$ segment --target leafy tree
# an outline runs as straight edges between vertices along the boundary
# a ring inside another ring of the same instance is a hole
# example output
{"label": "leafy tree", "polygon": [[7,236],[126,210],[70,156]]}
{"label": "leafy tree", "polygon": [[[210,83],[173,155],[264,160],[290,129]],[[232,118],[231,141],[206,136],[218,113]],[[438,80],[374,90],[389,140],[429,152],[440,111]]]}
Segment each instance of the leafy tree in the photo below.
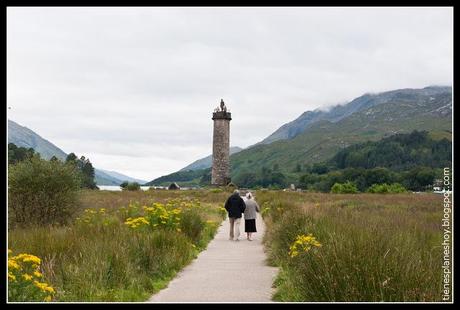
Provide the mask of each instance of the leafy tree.
{"label": "leafy tree", "polygon": [[415,167],[407,172],[404,178],[406,187],[413,190],[418,191],[422,191],[428,189],[433,183],[436,176],[435,170],[429,167]]}
{"label": "leafy tree", "polygon": [[324,174],[328,172],[329,171],[329,167],[324,163],[314,163],[310,169],[310,172],[313,173],[320,174]]}
{"label": "leafy tree", "polygon": [[376,167],[378,168],[370,169],[366,170],[364,174],[365,176],[366,183],[366,187],[371,186],[369,185],[375,184],[392,183],[393,181],[393,176],[390,170],[386,168],[380,167]]}
{"label": "leafy tree", "polygon": [[203,185],[207,185],[211,184],[211,170],[209,169],[207,169],[202,176],[200,180],[200,184]]}
{"label": "leafy tree", "polygon": [[299,162],[297,165],[296,163],[296,167],[294,171],[295,172],[301,172],[302,170],[302,166]]}
{"label": "leafy tree", "polygon": [[307,174],[302,175],[299,180],[299,187],[306,189],[311,188],[315,183],[319,182],[321,178],[320,177],[318,174],[307,173]]}
{"label": "leafy tree", "polygon": [[235,175],[234,181],[235,183],[240,185],[242,187],[252,188],[254,186],[259,182],[259,180],[256,174],[256,173],[248,171],[243,171],[236,176]]}
{"label": "leafy tree", "polygon": [[279,187],[281,188],[286,186],[286,178],[284,174],[280,172],[276,172],[272,174],[271,178],[270,185]]}
{"label": "leafy tree", "polygon": [[9,143],[8,146],[8,164],[15,164],[21,161],[32,158],[32,157],[36,156],[40,157],[39,153],[35,153],[34,149],[32,148],[18,147],[13,143]]}
{"label": "leafy tree", "polygon": [[94,179],[95,175],[95,171],[91,163],[88,159],[83,156],[79,159],[78,158],[74,153],[70,153],[66,158],[66,163],[71,165],[81,171],[82,175],[82,187],[84,188],[93,189],[97,189],[97,187]]}
{"label": "leafy tree", "polygon": [[83,174],[84,177],[83,182],[83,187],[91,189],[95,189],[97,188],[96,184],[94,180],[95,175],[95,171],[90,161],[83,156],[80,159],[81,170]]}
{"label": "leafy tree", "polygon": [[66,157],[66,161],[64,162],[69,163],[76,163],[78,159],[78,157],[73,153],[71,153]]}

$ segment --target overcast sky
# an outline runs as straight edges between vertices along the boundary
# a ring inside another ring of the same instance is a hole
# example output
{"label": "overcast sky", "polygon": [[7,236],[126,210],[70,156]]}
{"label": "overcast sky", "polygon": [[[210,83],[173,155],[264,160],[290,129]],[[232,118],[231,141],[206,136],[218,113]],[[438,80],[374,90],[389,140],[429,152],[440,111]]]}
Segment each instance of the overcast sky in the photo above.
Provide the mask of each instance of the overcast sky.
{"label": "overcast sky", "polygon": [[173,172],[212,152],[212,112],[222,97],[232,113],[230,144],[234,146],[246,147],[260,141],[285,123],[294,119],[305,111],[349,101],[367,92],[377,92],[400,88],[419,88],[431,85],[452,85],[453,59],[453,10],[449,8],[125,8],[9,8],[7,12],[7,92],[8,118],[33,130],[65,151],[89,157],[95,167],[119,172],[130,176],[148,180]]}

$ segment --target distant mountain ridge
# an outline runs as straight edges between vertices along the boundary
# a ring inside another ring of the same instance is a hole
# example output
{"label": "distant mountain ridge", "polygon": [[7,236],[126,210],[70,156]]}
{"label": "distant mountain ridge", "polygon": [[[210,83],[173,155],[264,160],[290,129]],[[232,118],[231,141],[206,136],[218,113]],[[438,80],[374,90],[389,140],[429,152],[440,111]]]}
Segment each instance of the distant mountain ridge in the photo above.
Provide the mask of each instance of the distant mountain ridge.
{"label": "distant mountain ridge", "polygon": [[[53,156],[55,156],[64,162],[68,154],[52,143],[39,135],[30,129],[8,119],[8,143],[13,143],[19,147],[33,148],[36,152],[40,153],[41,158],[48,160]],[[95,180],[97,185],[120,185],[125,180],[137,180],[112,171],[107,171],[95,168]],[[112,174],[125,177],[121,180],[117,177],[112,176]],[[139,180],[143,183],[146,181]]]}
{"label": "distant mountain ridge", "polygon": [[320,108],[310,111],[306,111],[296,119],[283,125],[273,133],[257,144],[268,144],[280,140],[292,139],[303,132],[310,126],[316,122],[324,120],[335,123],[343,119],[356,112],[397,99],[401,100],[405,98],[416,99],[413,97],[419,97],[436,95],[450,90],[452,87],[438,86],[430,86],[422,89],[401,89],[385,92],[373,94],[367,93],[345,104],[335,105],[326,111]]}
{"label": "distant mountain ridge", "polygon": [[[212,154],[208,156],[200,159],[181,169],[178,171],[198,170],[209,168],[212,166]],[[243,149],[237,146],[233,147],[230,147],[229,151],[230,155],[240,152]]]}
{"label": "distant mountain ridge", "polygon": [[451,87],[429,87],[421,89],[404,89],[370,95],[364,95],[351,102],[356,102],[359,98],[371,96],[373,103],[364,104],[365,108],[361,108],[338,121],[320,120],[311,124],[301,133],[290,139],[281,139],[268,144],[260,144],[237,153],[231,157],[232,177],[236,176],[243,171],[248,171],[264,167],[272,167],[276,164],[286,173],[292,172],[298,163],[303,165],[321,161],[332,157],[341,149],[353,144],[368,141],[374,141],[398,133],[406,133],[416,130],[425,130],[438,137],[451,137],[452,133],[452,91]]}
{"label": "distant mountain ridge", "polygon": [[37,153],[38,151],[43,159],[49,160],[52,156],[56,156],[59,160],[65,161],[67,154],[59,148],[33,131],[26,127],[20,125],[13,121],[8,119],[8,143],[13,143],[20,147],[33,148]]}
{"label": "distant mountain ridge", "polygon": [[119,173],[115,171],[110,171],[108,170],[98,169],[102,172],[110,176],[111,177],[120,181],[120,184],[125,181],[132,182],[136,182],[140,184],[143,184],[147,182],[147,181],[130,177],[123,174]]}

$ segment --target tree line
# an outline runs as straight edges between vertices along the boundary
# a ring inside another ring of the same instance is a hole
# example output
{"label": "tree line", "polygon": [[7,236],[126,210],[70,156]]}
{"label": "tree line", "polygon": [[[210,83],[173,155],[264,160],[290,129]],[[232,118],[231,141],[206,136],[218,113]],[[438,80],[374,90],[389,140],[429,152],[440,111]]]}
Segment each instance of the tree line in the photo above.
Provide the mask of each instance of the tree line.
{"label": "tree line", "polygon": [[[260,187],[285,188],[292,182],[302,189],[325,192],[330,192],[335,183],[343,186],[336,186],[335,190],[350,191],[352,187],[361,192],[367,191],[390,190],[399,191],[403,188],[416,191],[421,191],[429,189],[438,176],[442,176],[442,168],[452,166],[452,144],[448,139],[434,140],[430,138],[427,131],[415,131],[410,133],[393,135],[378,141],[371,141],[352,145],[341,150],[330,160],[307,165],[297,164],[292,174],[297,175],[297,180],[288,174],[280,172],[277,163],[271,168],[263,167],[257,171],[243,171],[234,176],[234,182],[240,186],[249,188]],[[386,187],[377,187],[373,185],[389,185]]]}
{"label": "tree line", "polygon": [[[66,156],[65,162],[61,162],[56,156],[52,156],[49,161],[57,163],[66,164],[72,166],[77,174],[79,174],[79,178],[81,183],[80,186],[82,188],[93,189],[97,189],[95,179],[95,171],[93,166],[89,159],[82,155],[79,159],[74,153],[71,153]],[[25,161],[29,161],[32,165],[37,163],[37,161],[41,160],[45,161],[46,160],[41,158],[40,153],[37,152],[32,148],[19,147],[13,143],[8,143],[8,165],[15,165]]]}

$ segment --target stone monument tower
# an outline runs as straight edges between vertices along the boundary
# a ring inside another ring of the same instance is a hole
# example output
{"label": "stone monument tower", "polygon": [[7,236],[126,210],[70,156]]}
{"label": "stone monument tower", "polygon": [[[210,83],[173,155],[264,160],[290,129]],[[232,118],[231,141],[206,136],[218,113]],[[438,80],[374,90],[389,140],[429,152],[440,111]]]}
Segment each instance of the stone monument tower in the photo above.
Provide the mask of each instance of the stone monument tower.
{"label": "stone monument tower", "polygon": [[231,182],[230,175],[229,150],[230,124],[231,114],[227,109],[223,100],[221,98],[220,107],[215,108],[212,119],[214,121],[213,138],[212,173],[211,178],[211,185],[220,186],[224,186]]}

